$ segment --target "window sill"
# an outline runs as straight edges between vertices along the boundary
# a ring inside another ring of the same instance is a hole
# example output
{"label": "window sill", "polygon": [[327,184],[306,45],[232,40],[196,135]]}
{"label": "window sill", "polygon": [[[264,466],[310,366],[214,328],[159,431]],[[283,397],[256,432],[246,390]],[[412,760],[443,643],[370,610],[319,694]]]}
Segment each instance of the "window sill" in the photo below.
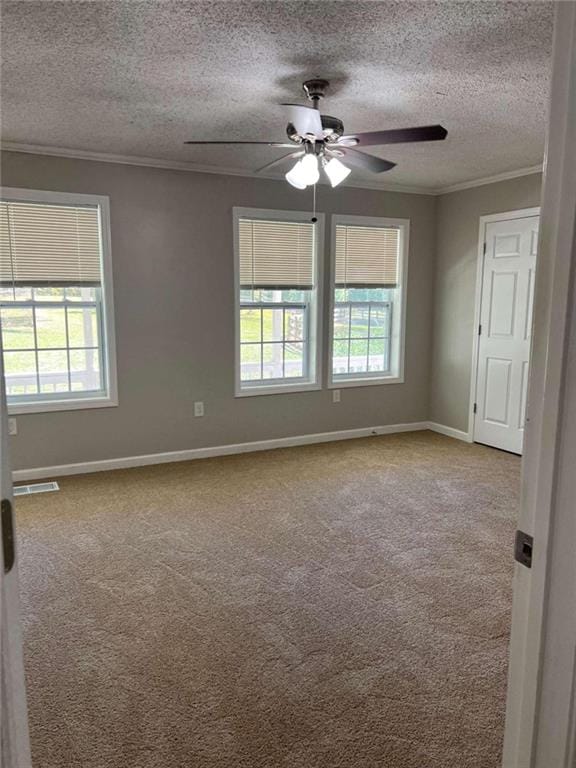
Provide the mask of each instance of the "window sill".
{"label": "window sill", "polygon": [[296,393],[310,391],[316,391],[322,388],[321,384],[315,383],[300,383],[292,385],[258,386],[242,389],[237,389],[234,396],[238,398],[245,397],[267,395]]}
{"label": "window sill", "polygon": [[404,383],[404,379],[402,376],[398,376],[390,375],[392,376],[357,378],[348,378],[340,380],[331,380],[328,384],[328,389],[337,389],[378,385],[397,384]]}
{"label": "window sill", "polygon": [[9,415],[14,415],[40,413],[73,410],[85,410],[108,407],[114,407],[118,406],[118,402],[117,398],[109,397],[94,397],[94,398],[63,400],[28,402],[22,402],[8,403],[7,409]]}

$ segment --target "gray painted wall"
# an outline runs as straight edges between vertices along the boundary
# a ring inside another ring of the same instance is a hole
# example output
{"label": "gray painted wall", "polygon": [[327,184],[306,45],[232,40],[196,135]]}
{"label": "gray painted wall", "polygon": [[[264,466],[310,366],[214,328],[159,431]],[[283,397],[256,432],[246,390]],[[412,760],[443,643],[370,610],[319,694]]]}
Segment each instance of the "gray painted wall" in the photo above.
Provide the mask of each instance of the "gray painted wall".
{"label": "gray painted wall", "polygon": [[434,306],[434,330],[432,375],[430,397],[430,420],[463,431],[468,431],[469,400],[470,395],[475,294],[480,216],[538,206],[540,202],[542,174],[532,175],[443,195],[438,198],[437,217],[437,249]]}
{"label": "gray painted wall", "polygon": [[[330,390],[243,398],[234,398],[234,332],[232,206],[304,210],[311,206],[312,194],[296,191],[284,182],[165,170],[17,153],[3,153],[2,183],[8,186],[106,195],[110,196],[119,390],[119,407],[18,416],[18,434],[12,441],[14,469],[89,461],[351,428],[427,420],[431,358],[436,210],[436,197],[346,188],[335,190],[319,187],[318,210],[329,213],[410,218],[411,222],[407,314],[405,384],[343,388],[341,404],[332,404]],[[193,401],[205,401],[206,417],[193,418]],[[327,226],[326,257],[330,246]]]}

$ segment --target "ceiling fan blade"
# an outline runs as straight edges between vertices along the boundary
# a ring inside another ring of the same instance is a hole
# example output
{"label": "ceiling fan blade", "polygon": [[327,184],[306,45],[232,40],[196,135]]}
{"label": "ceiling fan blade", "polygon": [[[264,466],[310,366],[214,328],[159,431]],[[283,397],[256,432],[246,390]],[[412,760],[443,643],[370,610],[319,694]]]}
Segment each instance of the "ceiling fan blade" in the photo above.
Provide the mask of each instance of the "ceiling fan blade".
{"label": "ceiling fan blade", "polygon": [[280,106],[289,107],[290,121],[296,129],[297,133],[301,136],[311,134],[320,139],[324,137],[320,112],[315,108],[297,104],[283,104]]}
{"label": "ceiling fan blade", "polygon": [[340,138],[338,142],[345,146],[348,141],[356,140],[355,146],[372,146],[399,143],[431,141],[444,140],[448,132],[442,125],[433,125],[427,126],[379,131],[345,135]]}
{"label": "ceiling fan blade", "polygon": [[302,156],[306,153],[303,150],[299,150],[294,152],[286,154],[279,158],[257,169],[254,173],[260,173],[286,161],[288,159]]}
{"label": "ceiling fan blade", "polygon": [[292,148],[298,145],[293,142],[291,143],[270,142],[260,141],[185,141],[184,144],[191,145],[259,145],[283,148]]}
{"label": "ceiling fan blade", "polygon": [[358,151],[349,147],[338,147],[338,154],[345,164],[357,167],[375,173],[381,173],[390,170],[396,166],[395,163]]}

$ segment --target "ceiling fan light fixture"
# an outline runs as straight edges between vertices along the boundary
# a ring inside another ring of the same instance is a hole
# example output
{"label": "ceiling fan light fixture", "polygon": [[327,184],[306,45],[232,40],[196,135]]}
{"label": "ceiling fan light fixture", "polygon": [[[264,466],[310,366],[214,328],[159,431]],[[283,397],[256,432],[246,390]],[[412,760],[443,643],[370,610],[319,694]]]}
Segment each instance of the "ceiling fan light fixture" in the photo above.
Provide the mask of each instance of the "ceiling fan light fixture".
{"label": "ceiling fan light fixture", "polygon": [[303,178],[304,175],[301,168],[302,160],[298,160],[291,170],[286,173],[285,176],[286,180],[294,187],[301,190],[307,188],[307,182]]}
{"label": "ceiling fan light fixture", "polygon": [[304,156],[300,162],[301,172],[301,180],[307,184],[305,185],[312,185],[317,183],[319,179],[318,157],[314,154],[309,153]]}
{"label": "ceiling fan light fixture", "polygon": [[351,170],[338,159],[334,157],[324,165],[324,170],[333,188],[346,179],[351,172]]}
{"label": "ceiling fan light fixture", "polygon": [[303,189],[310,185],[316,184],[319,179],[319,175],[318,160],[315,154],[308,153],[296,163],[290,171],[285,176],[286,180],[293,186],[298,189]]}

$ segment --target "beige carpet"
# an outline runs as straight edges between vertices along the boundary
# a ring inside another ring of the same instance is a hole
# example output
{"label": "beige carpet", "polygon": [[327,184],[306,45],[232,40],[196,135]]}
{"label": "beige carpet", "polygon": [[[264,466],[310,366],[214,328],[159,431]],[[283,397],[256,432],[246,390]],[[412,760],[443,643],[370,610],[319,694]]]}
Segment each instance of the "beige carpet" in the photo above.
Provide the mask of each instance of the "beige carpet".
{"label": "beige carpet", "polygon": [[60,492],[18,499],[17,516],[32,745],[36,768],[439,768],[497,768],[501,749],[511,596],[512,546],[519,479],[518,457],[422,432],[62,479]]}

